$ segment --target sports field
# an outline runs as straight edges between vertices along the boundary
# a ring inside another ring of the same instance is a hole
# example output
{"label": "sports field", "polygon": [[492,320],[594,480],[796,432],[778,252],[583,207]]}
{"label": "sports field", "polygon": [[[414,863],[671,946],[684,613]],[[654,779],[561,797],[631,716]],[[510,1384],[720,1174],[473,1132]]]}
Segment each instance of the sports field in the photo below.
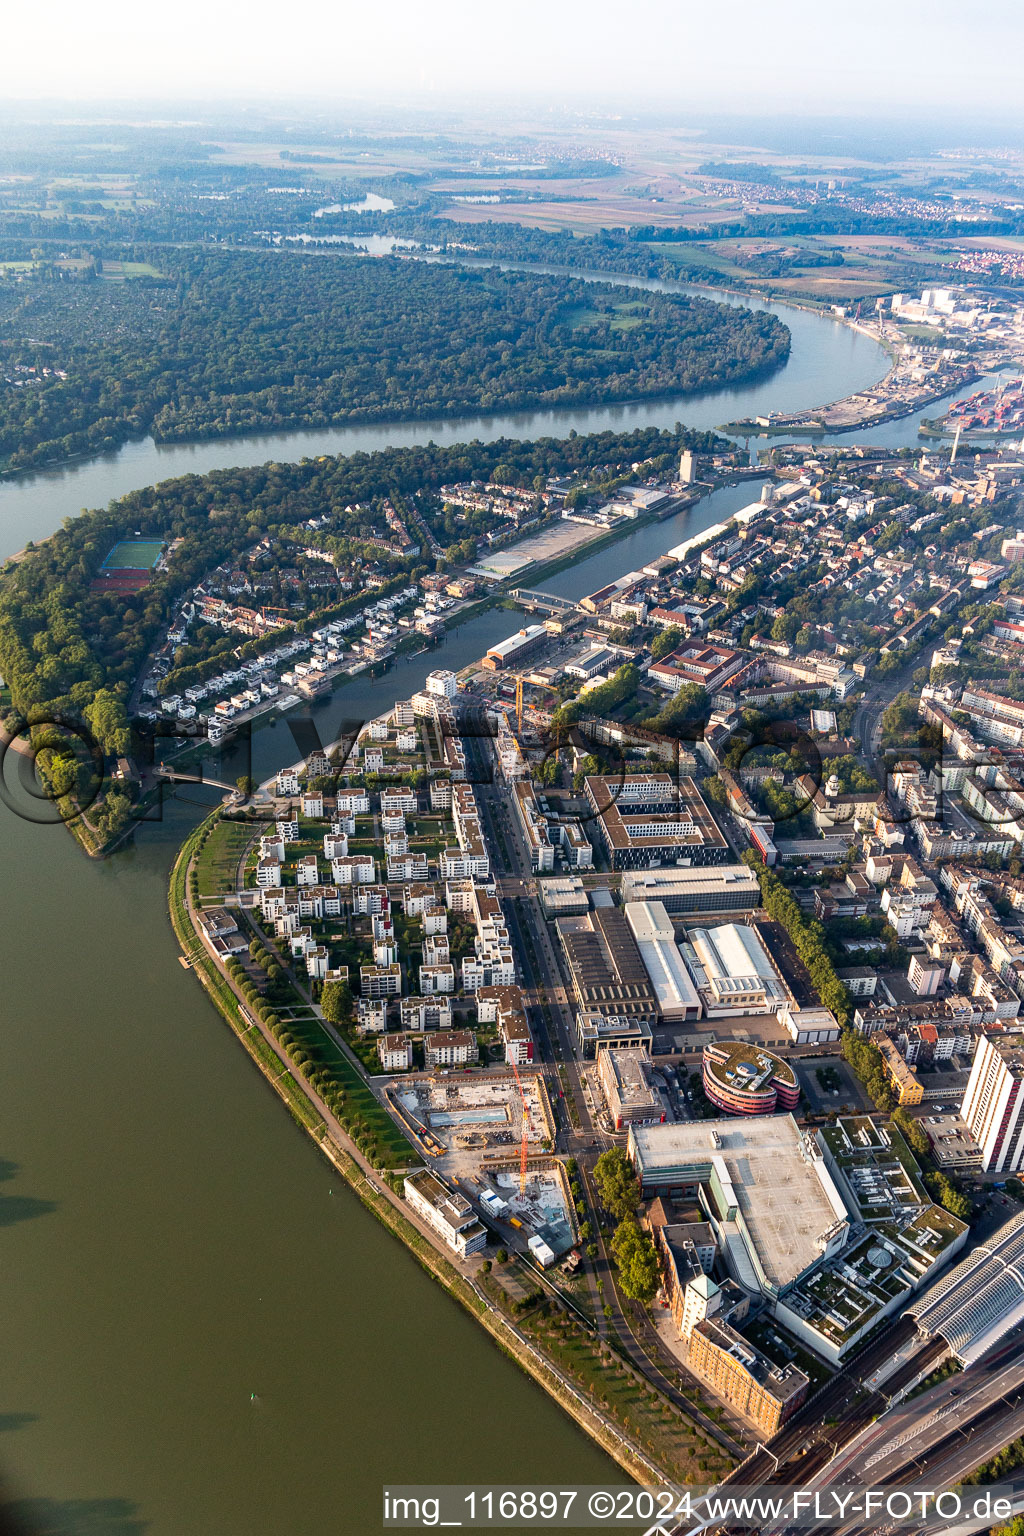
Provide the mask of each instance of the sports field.
{"label": "sports field", "polygon": [[108,554],[101,568],[106,571],[151,569],[159,559],[163,546],[162,540],[131,539],[119,541]]}

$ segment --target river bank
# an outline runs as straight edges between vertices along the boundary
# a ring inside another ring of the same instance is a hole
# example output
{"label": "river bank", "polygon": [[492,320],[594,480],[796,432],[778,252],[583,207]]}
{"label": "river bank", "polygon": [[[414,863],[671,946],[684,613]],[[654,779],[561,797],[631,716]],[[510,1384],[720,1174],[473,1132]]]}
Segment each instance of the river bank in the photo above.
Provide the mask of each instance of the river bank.
{"label": "river bank", "polygon": [[[184,837],[210,811],[210,790],[181,784],[115,859],[85,860],[69,838],[7,814],[4,898],[6,1024],[0,1042],[8,1105],[0,1160],[5,1270],[5,1466],[11,1486],[70,1521],[92,1519],[158,1536],[252,1536],[252,1531],[304,1536],[339,1526],[368,1531],[380,1523],[380,1484],[386,1476],[410,1483],[504,1481],[513,1469],[517,1481],[570,1486],[624,1477],[597,1444],[506,1358],[366,1210],[240,1059],[237,1044],[183,967],[166,911],[169,874]],[[789,410],[869,384],[881,375],[878,348],[832,320],[784,308],[795,337],[789,363],[765,388],[662,406],[480,418],[371,431],[282,434],[185,450],[140,443],[72,468],[29,472],[0,482],[0,556],[47,536],[63,519],[158,481],[251,463],[467,438],[528,437],[661,425],[713,426],[730,416]],[[341,735],[349,718],[370,718],[420,688],[430,665],[460,669],[517,626],[493,608],[454,630],[430,658],[396,657],[385,679],[356,678],[310,711],[324,741]],[[630,530],[611,548],[543,580],[550,589],[574,598],[729,516],[759,493],[744,486],[717,491],[671,522]],[[260,780],[302,753],[287,719],[268,722],[226,757],[224,779],[249,771]],[[69,963],[51,963],[55,924]]]}
{"label": "river bank", "polygon": [[[296,1065],[260,1017],[243,1000],[223,968],[207,950],[196,924],[188,880],[204,832],[220,818],[216,811],[187,837],[175,861],[168,888],[168,910],[185,962],[262,1075],[289,1109],[294,1120],[310,1137],[360,1201],[394,1237],[404,1244],[427,1274],[484,1327],[490,1338],[560,1405],[630,1477],[639,1482],[677,1480],[678,1468],[650,1458],[624,1429],[586,1397],[546,1355],[482,1293],[479,1261],[469,1260],[459,1264],[441,1249],[435,1236],[386,1182],[387,1175],[369,1165],[303,1067]],[[637,1388],[656,1396],[651,1384],[636,1379]],[[559,1290],[541,1276],[545,1288],[556,1298]],[[590,1324],[596,1350],[603,1350],[596,1329]],[[621,1369],[637,1373],[623,1363]]]}

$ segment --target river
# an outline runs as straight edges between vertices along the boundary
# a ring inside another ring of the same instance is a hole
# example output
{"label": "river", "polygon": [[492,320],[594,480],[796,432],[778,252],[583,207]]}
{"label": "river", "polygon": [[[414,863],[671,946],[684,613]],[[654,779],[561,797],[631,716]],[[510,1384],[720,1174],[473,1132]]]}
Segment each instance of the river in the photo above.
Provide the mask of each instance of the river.
{"label": "river", "polygon": [[[3,815],[7,875],[3,884],[4,1008],[0,1052],[6,1102],[0,1151],[0,1259],[3,1354],[0,1471],[46,1532],[90,1536],[317,1536],[378,1530],[382,1483],[622,1480],[615,1466],[488,1339],[355,1200],[264,1084],[178,957],[164,902],[172,856],[206,791],[192,797],[172,800],[129,850],[100,865],[85,860],[68,834]],[[881,376],[886,359],[866,338],[828,320],[784,309],[794,337],[790,362],[767,383],[684,401],[300,433],[163,449],[146,440],[97,460],[0,482],[0,555],[47,535],[63,518],[159,479],[229,465],[419,442],[630,427],[645,422],[704,426],[770,409],[789,410],[846,394]],[[378,683],[358,679],[313,711],[323,740],[332,740],[342,719],[374,715],[418,686],[433,665],[462,666],[515,626],[514,615],[498,609],[457,628],[441,648],[401,661]],[[578,596],[733,513],[759,493],[753,483],[719,491],[688,513],[640,529],[550,581],[551,590]],[[285,720],[255,734],[252,766],[260,778],[298,755]],[[914,441],[914,421],[902,425],[901,441]]]}

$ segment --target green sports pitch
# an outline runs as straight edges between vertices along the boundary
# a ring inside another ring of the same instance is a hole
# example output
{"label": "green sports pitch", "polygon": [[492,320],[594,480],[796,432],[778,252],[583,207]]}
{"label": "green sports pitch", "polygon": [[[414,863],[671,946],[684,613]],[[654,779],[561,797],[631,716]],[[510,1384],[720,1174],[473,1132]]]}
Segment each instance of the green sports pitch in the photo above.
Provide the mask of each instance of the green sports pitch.
{"label": "green sports pitch", "polygon": [[108,554],[100,568],[105,571],[151,569],[159,558],[163,548],[163,542],[159,540],[138,540],[120,540]]}

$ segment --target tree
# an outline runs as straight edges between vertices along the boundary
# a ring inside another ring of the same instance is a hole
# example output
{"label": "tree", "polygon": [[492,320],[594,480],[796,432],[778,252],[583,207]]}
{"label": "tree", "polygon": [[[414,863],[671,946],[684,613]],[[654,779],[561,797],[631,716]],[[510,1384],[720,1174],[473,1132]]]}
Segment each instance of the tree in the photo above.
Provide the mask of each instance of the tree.
{"label": "tree", "polygon": [[611,1249],[619,1270],[619,1283],[625,1295],[646,1305],[652,1300],[661,1282],[657,1256],[651,1237],[641,1229],[634,1216],[627,1216],[620,1223],[612,1239]]}
{"label": "tree", "polygon": [[92,731],[102,751],[109,756],[123,756],[129,751],[130,735],[124,702],[108,689],[100,688],[92,700],[83,710],[84,719]]}
{"label": "tree", "polygon": [[657,661],[674,651],[683,639],[683,632],[680,626],[671,625],[661,630],[653,639],[650,649],[653,659]]}
{"label": "tree", "polygon": [[347,1022],[351,1007],[351,994],[347,985],[338,981],[328,981],[324,983],[320,1001],[324,1016],[328,1021],[336,1025],[341,1025]]}
{"label": "tree", "polygon": [[634,1171],[625,1152],[620,1148],[614,1147],[602,1153],[595,1165],[594,1173],[601,1202],[611,1215],[620,1221],[635,1214],[639,1204],[639,1189]]}
{"label": "tree", "polygon": [[250,798],[256,787],[256,783],[252,776],[244,774],[238,776],[236,780],[236,786],[239,791],[245,798]]}

